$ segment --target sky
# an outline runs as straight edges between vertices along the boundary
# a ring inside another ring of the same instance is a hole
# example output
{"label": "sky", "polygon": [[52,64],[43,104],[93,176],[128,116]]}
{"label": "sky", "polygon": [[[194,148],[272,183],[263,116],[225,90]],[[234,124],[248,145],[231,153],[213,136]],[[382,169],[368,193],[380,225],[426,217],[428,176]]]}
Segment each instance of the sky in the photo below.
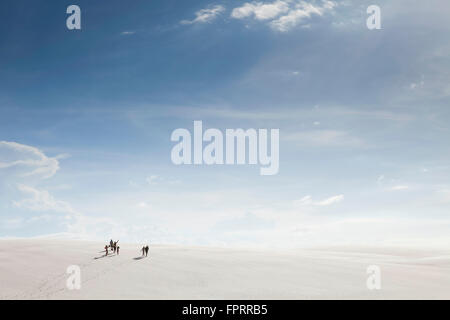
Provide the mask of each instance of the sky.
{"label": "sky", "polygon": [[[56,237],[103,240],[116,239],[129,242],[242,247],[285,248],[330,245],[380,245],[447,246],[450,242],[450,71],[449,2],[444,0],[309,1],[289,0],[247,1],[84,1],[37,1],[9,0],[0,2],[0,238],[23,237]],[[171,133],[178,128],[193,130],[194,120],[202,121],[204,129],[280,129],[279,173],[263,177],[255,165],[175,165],[171,160]],[[81,31],[66,28],[67,6],[74,4],[81,8]],[[381,29],[367,29],[367,6],[375,4],[381,8]]]}

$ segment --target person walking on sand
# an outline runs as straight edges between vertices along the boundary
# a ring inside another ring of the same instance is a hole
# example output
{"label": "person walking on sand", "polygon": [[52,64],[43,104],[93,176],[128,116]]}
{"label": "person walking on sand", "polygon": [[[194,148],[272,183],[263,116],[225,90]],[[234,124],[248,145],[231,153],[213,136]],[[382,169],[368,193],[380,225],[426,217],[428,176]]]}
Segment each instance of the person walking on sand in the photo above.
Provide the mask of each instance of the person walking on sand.
{"label": "person walking on sand", "polygon": [[106,254],[104,255],[108,256],[108,247],[109,246],[105,245],[105,250]]}
{"label": "person walking on sand", "polygon": [[149,248],[148,244],[145,248],[145,256],[147,257],[149,249]]}
{"label": "person walking on sand", "polygon": [[146,255],[145,254],[145,247],[146,246],[142,247],[142,256]]}
{"label": "person walking on sand", "polygon": [[119,251],[120,247],[118,246],[117,245],[116,251],[117,255],[119,255]]}
{"label": "person walking on sand", "polygon": [[110,246],[112,249],[113,245],[113,240],[111,238],[110,242]]}

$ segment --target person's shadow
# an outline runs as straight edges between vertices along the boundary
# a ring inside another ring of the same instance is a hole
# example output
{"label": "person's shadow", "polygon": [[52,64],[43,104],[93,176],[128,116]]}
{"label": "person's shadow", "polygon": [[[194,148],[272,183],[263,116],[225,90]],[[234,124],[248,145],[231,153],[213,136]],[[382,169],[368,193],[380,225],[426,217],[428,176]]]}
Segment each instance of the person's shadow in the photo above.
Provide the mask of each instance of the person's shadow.
{"label": "person's shadow", "polygon": [[133,258],[133,260],[140,260],[146,258],[145,256],[141,256]]}
{"label": "person's shadow", "polygon": [[107,254],[109,255],[104,255],[92,258],[95,260],[108,257],[113,257],[117,255],[118,254],[112,253]]}

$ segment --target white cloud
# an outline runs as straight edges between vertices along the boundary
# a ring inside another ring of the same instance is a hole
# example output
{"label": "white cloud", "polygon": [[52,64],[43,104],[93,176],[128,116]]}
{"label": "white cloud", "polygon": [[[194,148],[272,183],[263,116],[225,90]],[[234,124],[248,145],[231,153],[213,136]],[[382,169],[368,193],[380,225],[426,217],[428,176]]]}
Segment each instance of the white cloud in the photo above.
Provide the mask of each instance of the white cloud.
{"label": "white cloud", "polygon": [[29,186],[23,185],[18,185],[18,190],[31,196],[30,197],[22,200],[13,202],[14,206],[18,208],[23,208],[34,211],[42,211],[44,212],[49,211],[72,214],[76,212],[67,202],[56,200],[48,191],[44,190],[40,190]]}
{"label": "white cloud", "polygon": [[122,34],[120,35],[131,35],[135,34],[135,31],[124,31],[120,33]]}
{"label": "white cloud", "polygon": [[263,20],[272,19],[289,10],[289,5],[287,1],[278,0],[274,2],[265,4],[260,2],[245,3],[243,6],[232,9],[231,17],[238,19],[254,16],[255,19],[259,20]]}
{"label": "white cloud", "polygon": [[313,14],[321,16],[325,9],[322,7],[317,7],[311,4],[304,2],[299,2],[295,7],[295,9],[291,10],[285,15],[271,22],[271,27],[281,32],[285,32],[294,27],[300,23],[304,20],[310,18]]}
{"label": "white cloud", "polygon": [[[24,209],[36,212],[43,212],[43,214],[22,219],[19,224],[19,220],[11,220],[10,223],[3,224],[3,227],[9,227],[22,228],[30,224],[40,221],[54,222],[68,219],[77,214],[69,203],[55,199],[47,190],[43,190],[35,186],[40,181],[54,176],[59,169],[59,159],[67,157],[65,154],[54,157],[50,157],[40,150],[35,147],[14,142],[0,141],[0,169],[7,172],[4,179],[0,182],[0,186],[5,185],[9,186],[13,185],[17,185],[17,189],[15,193],[19,192],[20,196],[17,201],[12,201],[12,205],[16,208],[20,209]],[[68,185],[57,185],[50,188],[61,190],[67,189]],[[49,214],[53,212],[62,213],[56,220]],[[22,182],[17,184],[17,179]],[[12,192],[8,198],[11,199]],[[9,172],[13,173],[9,177]]]}
{"label": "white cloud", "polygon": [[28,176],[36,175],[45,178],[52,177],[59,169],[59,159],[67,157],[67,155],[60,155],[56,157],[47,157],[42,151],[35,147],[21,144],[14,142],[0,141],[0,169],[3,169],[15,167],[23,167],[31,169],[21,175]]}
{"label": "white cloud", "polygon": [[344,199],[344,195],[336,195],[315,203],[315,205],[320,206],[327,206],[340,202]]}
{"label": "white cloud", "polygon": [[313,203],[312,201],[312,197],[309,195],[306,196],[298,200],[296,200],[294,201],[294,205],[297,206],[311,205]]}
{"label": "white cloud", "polygon": [[308,195],[298,200],[294,200],[294,205],[298,207],[305,206],[327,206],[340,202],[344,199],[344,195],[340,194],[342,195],[337,195],[324,199],[320,201],[313,201],[312,196]]}
{"label": "white cloud", "polygon": [[332,1],[323,1],[317,5],[303,1],[283,0],[277,0],[270,3],[255,2],[247,3],[232,10],[231,17],[237,19],[241,19],[253,17],[257,20],[271,20],[269,24],[273,29],[281,32],[285,32],[300,24],[304,21],[310,19],[313,15],[322,16],[327,11],[333,10],[336,5],[336,3]]}
{"label": "white cloud", "polygon": [[183,20],[182,19],[181,24],[186,24],[203,23],[210,22],[215,19],[218,15],[224,11],[226,9],[221,5],[217,5],[211,8],[202,9],[198,11],[195,13],[196,17],[195,19],[191,20]]}

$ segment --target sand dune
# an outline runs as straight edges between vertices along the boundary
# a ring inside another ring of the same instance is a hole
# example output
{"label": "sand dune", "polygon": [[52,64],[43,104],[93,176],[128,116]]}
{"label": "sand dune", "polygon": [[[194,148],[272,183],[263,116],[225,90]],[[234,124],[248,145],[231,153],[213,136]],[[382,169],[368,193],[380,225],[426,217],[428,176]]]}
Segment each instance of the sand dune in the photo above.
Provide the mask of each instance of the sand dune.
{"label": "sand dune", "polygon": [[[155,245],[151,246],[149,257],[142,258],[137,244],[121,244],[120,255],[104,256],[101,243],[71,240],[39,240],[0,240],[0,299],[450,299],[450,253],[442,251],[375,248],[326,248],[306,250],[267,251]],[[67,277],[66,270],[69,265],[78,265],[81,270],[81,290],[69,290],[66,285]],[[379,265],[381,272],[381,290],[368,290],[366,283],[368,276],[366,270],[369,265]]]}

